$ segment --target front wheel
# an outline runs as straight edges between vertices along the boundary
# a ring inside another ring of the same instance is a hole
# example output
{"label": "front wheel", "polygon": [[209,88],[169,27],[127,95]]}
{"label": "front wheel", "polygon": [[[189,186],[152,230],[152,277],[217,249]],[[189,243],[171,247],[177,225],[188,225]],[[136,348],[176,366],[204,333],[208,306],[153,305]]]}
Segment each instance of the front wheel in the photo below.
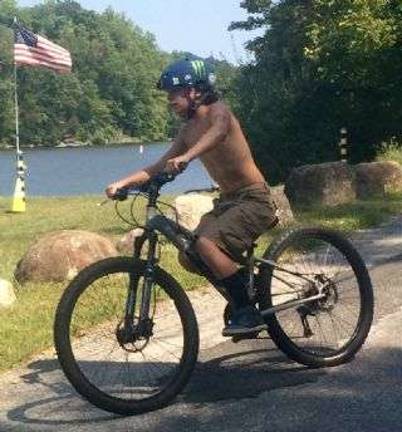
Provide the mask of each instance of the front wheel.
{"label": "front wheel", "polygon": [[366,267],[361,257],[349,241],[336,231],[320,228],[305,228],[288,231],[280,237],[268,248],[263,258],[273,261],[283,269],[272,268],[268,265],[261,265],[259,279],[259,306],[260,310],[315,296],[322,296],[315,301],[303,303],[296,307],[280,311],[266,317],[269,334],[278,347],[290,358],[302,364],[312,367],[333,366],[341,364],[351,359],[363,345],[372,324],[374,302],[371,281]]}
{"label": "front wheel", "polygon": [[118,257],[104,260],[91,265],[78,274],[66,289],[57,308],[54,327],[55,345],[60,363],[66,376],[78,392],[99,408],[123,415],[137,414],[161,408],[172,400],[186,384],[196,363],[199,343],[198,328],[193,309],[184,291],[172,277],[160,268],[155,268],[151,305],[146,330],[128,334],[126,330],[127,316],[125,312],[128,295],[135,296],[137,307],[131,320],[133,329],[138,327],[139,308],[146,266],[146,262],[128,257]]}

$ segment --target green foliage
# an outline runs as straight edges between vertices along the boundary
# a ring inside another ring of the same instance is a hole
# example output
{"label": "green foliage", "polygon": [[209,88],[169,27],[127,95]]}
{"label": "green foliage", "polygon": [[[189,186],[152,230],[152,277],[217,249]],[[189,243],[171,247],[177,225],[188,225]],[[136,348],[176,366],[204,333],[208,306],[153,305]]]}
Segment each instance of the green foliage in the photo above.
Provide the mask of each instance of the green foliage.
{"label": "green foliage", "polygon": [[402,165],[402,146],[401,142],[398,142],[394,136],[387,142],[383,142],[376,156],[376,161],[395,161]]}
{"label": "green foliage", "polygon": [[13,131],[14,106],[13,97],[13,82],[9,79],[5,79],[1,76],[11,75],[12,71],[8,65],[12,62],[12,37],[9,31],[2,24],[10,25],[11,21],[16,9],[16,2],[13,0],[3,0],[0,4],[0,87],[0,147],[4,142],[5,140],[12,135]]}
{"label": "green foliage", "polygon": [[389,0],[283,0],[276,2],[265,0],[248,0],[241,3],[250,16],[245,22],[232,23],[231,28],[251,29],[260,28],[264,30],[264,34],[250,42],[249,47],[255,55],[255,63],[243,66],[237,86],[240,97],[240,113],[254,147],[257,158],[270,180],[275,181],[284,179],[292,167],[302,164],[336,160],[338,156],[339,129],[347,126],[352,162],[373,158],[380,142],[402,134],[402,87],[399,80],[402,73],[401,38],[402,7],[400,2]]}
{"label": "green foliage", "polygon": [[239,68],[235,67],[226,60],[218,60],[210,56],[207,60],[214,65],[217,79],[216,87],[218,91],[222,96],[223,99],[235,112],[239,112],[239,108],[238,104],[239,100],[235,85],[235,83],[238,78]]}
{"label": "green foliage", "polygon": [[[144,32],[126,17],[109,9],[101,13],[83,9],[78,2],[70,0],[48,0],[43,4],[30,8],[18,9],[14,0],[3,0],[0,4],[0,28],[0,60],[8,65],[0,74],[0,101],[2,108],[0,115],[0,145],[12,144],[14,123],[12,50],[13,46],[12,21],[15,13],[24,25],[69,50],[73,59],[73,73],[68,75],[58,75],[49,70],[18,67],[18,89],[20,102],[21,134],[21,144],[46,145],[53,146],[65,139],[102,144],[130,138],[134,141],[151,141],[162,140],[174,134],[177,122],[167,108],[165,95],[154,87],[164,66],[173,58],[181,53],[168,54],[161,51],[156,45],[153,35]],[[230,77],[233,66],[219,62],[226,86],[230,86]],[[233,94],[229,99],[234,100]]]}

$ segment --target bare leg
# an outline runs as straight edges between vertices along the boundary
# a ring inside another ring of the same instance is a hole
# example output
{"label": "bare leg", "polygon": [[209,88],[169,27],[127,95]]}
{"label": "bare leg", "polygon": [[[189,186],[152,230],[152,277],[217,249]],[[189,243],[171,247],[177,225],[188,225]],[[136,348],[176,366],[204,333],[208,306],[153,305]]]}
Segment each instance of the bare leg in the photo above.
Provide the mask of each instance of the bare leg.
{"label": "bare leg", "polygon": [[210,268],[214,275],[218,279],[224,279],[232,275],[237,272],[238,268],[235,262],[228,257],[214,242],[205,237],[199,237],[196,243],[196,249],[202,259],[206,265]]}
{"label": "bare leg", "polygon": [[205,237],[200,236],[195,245],[197,251],[201,258],[214,274],[217,279],[221,280],[223,286],[227,291],[231,299],[232,305],[234,309],[232,317],[230,321],[222,331],[223,336],[249,335],[250,333],[254,338],[257,333],[267,326],[255,306],[251,305],[243,278],[239,275],[240,271],[235,262],[232,260],[223,252],[219,248],[214,242]]}

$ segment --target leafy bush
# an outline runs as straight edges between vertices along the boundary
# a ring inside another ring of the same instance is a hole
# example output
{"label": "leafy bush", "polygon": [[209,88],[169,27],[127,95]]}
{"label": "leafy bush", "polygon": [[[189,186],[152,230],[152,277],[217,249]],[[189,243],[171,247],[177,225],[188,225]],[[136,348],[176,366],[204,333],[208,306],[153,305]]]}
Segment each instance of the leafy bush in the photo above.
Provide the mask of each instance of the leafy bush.
{"label": "leafy bush", "polygon": [[398,141],[396,137],[392,137],[388,142],[384,142],[381,146],[379,151],[376,157],[376,161],[395,161],[402,165],[402,143]]}

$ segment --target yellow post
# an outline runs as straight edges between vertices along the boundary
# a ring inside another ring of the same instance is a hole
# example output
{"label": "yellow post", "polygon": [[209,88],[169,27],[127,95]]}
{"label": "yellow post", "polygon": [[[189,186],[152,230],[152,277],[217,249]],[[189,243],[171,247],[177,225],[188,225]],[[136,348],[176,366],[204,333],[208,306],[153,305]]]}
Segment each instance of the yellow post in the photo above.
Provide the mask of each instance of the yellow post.
{"label": "yellow post", "polygon": [[25,212],[26,210],[25,188],[24,179],[19,177],[17,177],[14,193],[12,205],[12,210],[10,211],[17,213]]}
{"label": "yellow post", "polygon": [[12,205],[11,211],[17,213],[26,212],[26,206],[25,183],[25,169],[26,167],[22,157],[22,152],[18,150],[17,157],[17,176]]}

